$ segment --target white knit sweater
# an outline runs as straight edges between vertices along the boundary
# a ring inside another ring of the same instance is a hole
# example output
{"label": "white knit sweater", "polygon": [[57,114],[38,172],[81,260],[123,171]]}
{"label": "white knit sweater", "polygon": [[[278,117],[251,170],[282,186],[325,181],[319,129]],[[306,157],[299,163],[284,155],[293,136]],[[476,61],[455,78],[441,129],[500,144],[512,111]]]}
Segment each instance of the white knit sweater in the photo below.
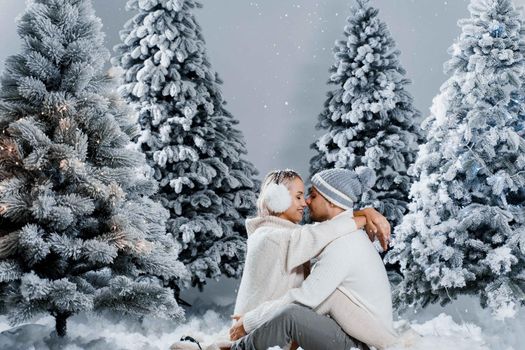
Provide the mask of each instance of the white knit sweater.
{"label": "white knit sweater", "polygon": [[274,216],[260,217],[246,220],[246,226],[248,234],[246,261],[236,301],[235,314],[244,314],[244,327],[247,332],[253,331],[260,322],[259,314],[249,312],[267,301],[278,299],[291,289],[300,286],[304,279],[302,264],[317,256],[331,241],[358,230],[351,211],[346,211],[332,219],[319,224],[309,225],[296,225],[289,221]]}
{"label": "white knit sweater", "polygon": [[[247,332],[251,331],[272,318],[284,305],[295,302],[315,309],[337,289],[338,289],[357,305],[365,310],[384,326],[384,330],[393,334],[391,291],[385,268],[380,257],[364,231],[360,230],[354,234],[345,236],[331,242],[318,257],[318,260],[311,273],[301,286],[290,290],[279,298],[274,299],[260,305],[246,314],[244,318],[249,320]],[[340,324],[344,324],[346,320],[335,320]]]}

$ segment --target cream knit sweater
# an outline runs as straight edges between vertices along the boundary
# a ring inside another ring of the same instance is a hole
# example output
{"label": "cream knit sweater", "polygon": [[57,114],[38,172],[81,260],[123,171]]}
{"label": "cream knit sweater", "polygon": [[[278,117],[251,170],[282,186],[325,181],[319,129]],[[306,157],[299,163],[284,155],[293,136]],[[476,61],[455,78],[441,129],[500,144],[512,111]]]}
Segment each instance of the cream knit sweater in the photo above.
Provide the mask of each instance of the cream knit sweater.
{"label": "cream knit sweater", "polygon": [[244,327],[247,332],[252,331],[260,323],[259,314],[249,312],[265,302],[280,298],[291,289],[299,287],[304,279],[302,264],[317,256],[331,241],[358,230],[351,211],[345,211],[331,220],[312,225],[297,225],[289,221],[274,216],[260,217],[246,220],[246,225],[248,236],[246,260],[235,306],[235,314],[244,314]]}

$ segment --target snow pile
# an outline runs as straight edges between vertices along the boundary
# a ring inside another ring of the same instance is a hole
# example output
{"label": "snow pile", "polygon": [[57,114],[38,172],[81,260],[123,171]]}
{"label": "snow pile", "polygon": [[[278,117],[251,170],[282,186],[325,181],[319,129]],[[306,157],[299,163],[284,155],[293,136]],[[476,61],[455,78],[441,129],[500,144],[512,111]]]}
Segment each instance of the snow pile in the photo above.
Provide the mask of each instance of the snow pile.
{"label": "snow pile", "polygon": [[421,324],[415,323],[411,324],[412,329],[419,333],[422,337],[409,346],[405,347],[401,346],[395,346],[388,349],[391,350],[399,350],[403,349],[418,350],[442,349],[471,350],[490,350],[483,338],[483,333],[480,327],[470,323],[458,324],[450,316],[443,313],[433,319]]}
{"label": "snow pile", "polygon": [[[145,319],[140,322],[136,320],[117,320],[113,317],[81,316],[72,317],[68,323],[68,335],[62,340],[53,335],[54,319],[47,316],[34,323],[11,328],[4,316],[0,317],[0,350],[28,349],[49,350],[59,349],[72,350],[86,349],[91,350],[151,350],[167,350],[171,344],[177,341],[183,336],[189,335],[204,343],[209,343],[227,333],[230,323],[227,313],[210,310],[201,315],[189,316],[186,322],[178,325],[174,322]],[[523,309],[519,311],[515,318],[499,322],[490,316],[490,311],[481,309],[474,298],[466,297],[444,307],[433,305],[418,314],[404,315],[402,320],[396,322],[397,328],[406,328],[408,324],[423,337],[415,340],[410,347],[395,346],[388,350],[442,350],[446,349],[465,350],[488,350],[492,349],[513,350],[521,349],[525,338],[523,331],[525,327],[525,313]]]}
{"label": "snow pile", "polygon": [[34,323],[11,328],[5,316],[0,316],[0,350],[18,350],[22,349],[35,350],[53,350],[57,349],[70,350],[86,349],[91,350],[164,350],[183,336],[189,335],[203,342],[209,342],[220,337],[221,332],[227,332],[230,321],[214,311],[209,311],[198,317],[190,317],[183,325],[178,325],[174,322],[148,319],[144,319],[141,323],[133,320],[126,320],[116,321],[110,318],[104,318],[91,315],[87,316],[74,316],[68,322],[68,334],[63,340],[54,335],[54,320],[51,316],[43,318]]}

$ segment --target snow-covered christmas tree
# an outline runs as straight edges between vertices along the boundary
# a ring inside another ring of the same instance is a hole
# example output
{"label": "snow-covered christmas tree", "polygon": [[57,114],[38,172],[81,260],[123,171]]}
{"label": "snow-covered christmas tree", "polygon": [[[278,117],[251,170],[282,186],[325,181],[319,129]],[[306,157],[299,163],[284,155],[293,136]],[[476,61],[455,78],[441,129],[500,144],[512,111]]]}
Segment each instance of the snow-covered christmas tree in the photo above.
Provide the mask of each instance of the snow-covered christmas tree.
{"label": "snow-covered christmas tree", "polygon": [[407,174],[408,167],[413,163],[417,150],[417,144],[420,139],[418,125],[419,113],[413,105],[411,96],[406,89],[409,82],[405,77],[405,71],[401,66],[399,60],[399,52],[395,47],[395,43],[385,23],[378,18],[378,10],[370,5],[368,0],[358,0],[344,29],[345,40],[337,41],[334,50],[335,62],[330,69],[331,76],[328,83],[336,87],[330,91],[323,110],[319,117],[317,128],[327,131],[312,146],[316,153],[310,162],[312,173],[331,167],[346,168],[352,169],[364,165],[374,170],[378,177],[375,186],[361,198],[359,206],[370,205],[382,212],[394,225],[399,222],[406,211],[408,200],[408,193],[412,180]]}
{"label": "snow-covered christmas tree", "polygon": [[180,258],[190,268],[193,284],[202,287],[205,283],[206,278],[216,278],[222,274],[237,278],[242,270],[245,250],[245,236],[244,219],[254,211],[258,183],[255,179],[256,171],[253,165],[243,158],[246,150],[242,135],[236,127],[237,122],[225,108],[220,86],[221,82],[211,66],[206,50],[201,28],[195,19],[194,10],[202,5],[195,0],[129,0],[127,8],[138,12],[126,25],[121,34],[122,44],[116,47],[118,57],[113,62],[124,69],[124,83],[120,91],[139,111],[139,120],[142,132],[137,144],[145,154],[154,171],[154,176],[160,183],[160,201],[171,213],[167,229],[182,247]]}
{"label": "snow-covered christmas tree", "polygon": [[396,289],[394,299],[400,308],[410,305],[425,305],[429,302],[447,302],[461,294],[479,295],[482,306],[489,306],[499,319],[513,315],[517,306],[525,302],[525,156],[524,122],[525,90],[521,87],[524,71],[524,25],[511,0],[472,0],[469,6],[470,18],[458,21],[463,33],[450,49],[452,57],[445,65],[446,72],[452,74],[434,100],[431,111],[423,126],[428,133],[426,143],[421,146],[413,170],[418,179],[412,187],[410,210],[396,230],[393,248],[385,260],[400,263],[403,279]]}
{"label": "snow-covered christmas tree", "polygon": [[164,227],[169,213],[159,204],[150,199],[157,189],[157,183],[145,175],[148,167],[143,155],[130,147],[132,138],[139,134],[136,117],[124,104],[112,86],[112,79],[101,70],[110,53],[104,48],[100,21],[95,15],[89,0],[33,0],[18,22],[18,30],[23,42],[22,53],[8,58],[1,82],[0,97],[0,306],[2,313],[8,313],[11,323],[19,323],[44,313],[55,316],[57,335],[65,336],[68,316],[85,311],[113,310],[134,315],[151,315],[168,318],[183,318],[183,310],[177,305],[173,290],[164,286],[168,281],[187,278],[187,270],[177,259],[177,247]]}

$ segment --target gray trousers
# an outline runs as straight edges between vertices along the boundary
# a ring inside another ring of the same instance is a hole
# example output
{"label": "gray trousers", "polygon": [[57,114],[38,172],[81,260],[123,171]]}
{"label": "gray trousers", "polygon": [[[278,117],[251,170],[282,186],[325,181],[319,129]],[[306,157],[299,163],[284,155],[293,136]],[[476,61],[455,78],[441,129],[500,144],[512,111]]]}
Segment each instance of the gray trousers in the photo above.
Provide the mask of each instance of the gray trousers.
{"label": "gray trousers", "polygon": [[265,350],[271,347],[276,346],[284,347],[294,340],[305,350],[320,350],[324,349],[337,350],[349,350],[353,347],[358,347],[357,342],[355,341],[342,330],[336,322],[327,316],[319,315],[311,309],[306,307],[295,304],[290,304],[283,308],[276,316],[233,344],[230,350]]}

